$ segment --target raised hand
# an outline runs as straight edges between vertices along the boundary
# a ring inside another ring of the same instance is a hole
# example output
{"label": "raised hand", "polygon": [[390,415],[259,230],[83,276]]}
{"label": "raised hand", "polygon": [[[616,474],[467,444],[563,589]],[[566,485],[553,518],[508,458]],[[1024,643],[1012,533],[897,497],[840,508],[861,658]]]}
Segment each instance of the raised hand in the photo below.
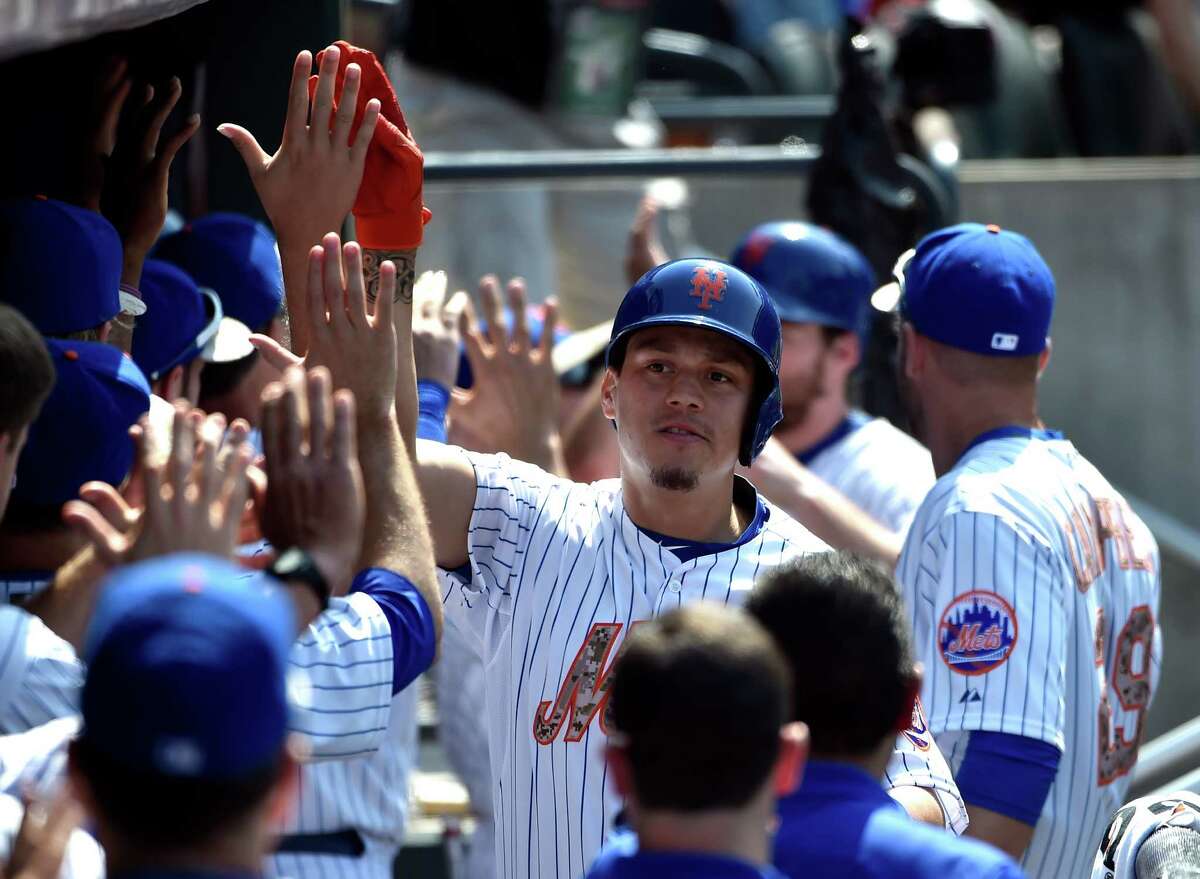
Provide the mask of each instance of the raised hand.
{"label": "raised hand", "polygon": [[262,425],[267,477],[266,494],[261,518],[262,532],[278,551],[296,546],[306,551],[317,564],[335,596],[346,592],[361,550],[365,512],[363,477],[358,458],[354,395],[345,390],[332,394],[329,370],[322,368],[306,371],[296,366],[288,368],[282,382],[270,384],[263,394]]}
{"label": "raised hand", "polygon": [[460,362],[461,333],[460,324],[461,316],[468,306],[469,299],[465,291],[458,291],[447,300],[445,296],[447,282],[445,272],[427,272],[418,278],[414,287],[412,327],[414,358],[417,379],[435,382],[448,389],[453,389],[456,383]]}
{"label": "raised hand", "polygon": [[647,196],[642,199],[630,229],[624,266],[627,282],[633,285],[644,273],[670,259],[658,237],[657,222],[659,206],[651,197]]}
{"label": "raised hand", "polygon": [[205,418],[203,413],[181,403],[176,405],[170,455],[166,463],[151,459],[145,420],[138,438],[146,507],[141,512],[130,506],[113,487],[91,482],[83,490],[83,500],[72,501],[64,506],[63,519],[87,537],[99,559],[109,567],[176,552],[194,551],[232,558],[247,496],[246,470],[251,458],[251,448],[244,442],[250,427],[239,419],[226,433],[224,417],[216,415]]}
{"label": "raised hand", "polygon": [[12,845],[11,854],[3,870],[4,879],[58,879],[71,835],[85,817],[83,808],[70,792],[69,785],[64,784],[59,793],[49,798],[34,797],[25,799],[22,821]]}
{"label": "raised hand", "polygon": [[171,79],[157,96],[154,86],[144,86],[144,104],[137,123],[125,137],[117,137],[106,179],[101,203],[103,212],[120,232],[124,250],[123,282],[136,286],[140,281],[142,263],[161,231],[168,207],[167,188],[171,164],[178,152],[199,127],[200,117],[194,113],[186,119],[182,128],[163,141],[163,126],[183,93],[178,77]]}
{"label": "raised hand", "polygon": [[[352,132],[362,70],[354,63],[345,68],[343,93],[335,111],[335,85],[342,50],[332,45],[322,55],[317,84],[310,102],[308,80],[312,67],[312,54],[306,50],[299,53],[293,67],[286,118],[280,147],[273,155],[265,152],[251,133],[240,126],[225,122],[216,129],[231,141],[246,164],[251,180],[278,237],[289,306],[294,313],[301,310],[304,286],[305,254],[327,233],[339,230],[354,204],[362,181],[366,155],[381,111],[378,99],[366,102],[361,124]],[[292,322],[293,345],[299,353],[307,350],[307,325],[302,318]]]}
{"label": "raised hand", "polygon": [[469,449],[488,452],[501,451],[560,475],[566,472],[558,423],[560,391],[552,360],[553,331],[557,318],[557,304],[552,300],[546,301],[542,335],[538,345],[532,345],[526,315],[527,299],[523,280],[512,279],[506,287],[512,318],[512,332],[506,329],[497,278],[489,275],[481,279],[479,293],[488,325],[486,335],[482,334],[469,307],[462,315],[461,332],[475,383],[469,392],[456,391],[450,409],[449,441]]}

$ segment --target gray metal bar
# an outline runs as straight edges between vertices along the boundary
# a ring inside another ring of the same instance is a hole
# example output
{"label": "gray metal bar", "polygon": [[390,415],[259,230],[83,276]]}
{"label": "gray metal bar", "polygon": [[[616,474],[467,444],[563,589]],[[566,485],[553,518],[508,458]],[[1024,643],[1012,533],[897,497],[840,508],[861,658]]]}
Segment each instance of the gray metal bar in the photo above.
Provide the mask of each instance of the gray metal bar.
{"label": "gray metal bar", "polygon": [[836,98],[832,95],[808,96],[687,97],[650,97],[646,99],[657,116],[664,122],[703,122],[708,123],[780,121],[823,121],[831,115],[836,105]]}
{"label": "gray metal bar", "polygon": [[627,150],[486,151],[472,152],[430,152],[425,154],[424,178],[426,182],[494,182],[518,180],[545,180],[569,178],[743,175],[793,175],[806,173],[821,153],[816,145],[803,144],[791,146],[761,146]]}
{"label": "gray metal bar", "polygon": [[1195,718],[1141,747],[1130,788],[1129,798],[1139,797],[1159,788],[1171,781],[1200,767],[1200,718]]}

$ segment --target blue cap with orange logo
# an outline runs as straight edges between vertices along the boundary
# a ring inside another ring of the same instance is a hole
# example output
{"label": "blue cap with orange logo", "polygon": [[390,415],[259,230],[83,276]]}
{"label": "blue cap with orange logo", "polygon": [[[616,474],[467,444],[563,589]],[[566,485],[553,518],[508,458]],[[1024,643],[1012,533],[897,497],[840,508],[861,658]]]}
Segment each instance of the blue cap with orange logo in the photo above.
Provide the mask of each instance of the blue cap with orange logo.
{"label": "blue cap with orange logo", "polygon": [[118,568],[103,587],[86,637],[84,655],[88,670],[82,697],[82,742],[115,762],[166,776],[212,779],[238,778],[268,767],[281,755],[286,740],[289,706],[287,692],[288,654],[296,633],[293,606],[281,586],[265,576],[246,577],[246,572],[229,561],[200,554],[177,554]]}

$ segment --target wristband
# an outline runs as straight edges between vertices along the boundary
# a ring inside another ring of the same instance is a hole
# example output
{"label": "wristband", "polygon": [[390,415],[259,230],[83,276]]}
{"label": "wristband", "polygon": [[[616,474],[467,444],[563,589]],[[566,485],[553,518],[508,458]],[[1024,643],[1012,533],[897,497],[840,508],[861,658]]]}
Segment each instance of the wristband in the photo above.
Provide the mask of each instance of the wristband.
{"label": "wristband", "polygon": [[424,379],[417,381],[418,411],[417,438],[443,443],[447,442],[446,421],[446,412],[450,399],[450,390],[438,382]]}

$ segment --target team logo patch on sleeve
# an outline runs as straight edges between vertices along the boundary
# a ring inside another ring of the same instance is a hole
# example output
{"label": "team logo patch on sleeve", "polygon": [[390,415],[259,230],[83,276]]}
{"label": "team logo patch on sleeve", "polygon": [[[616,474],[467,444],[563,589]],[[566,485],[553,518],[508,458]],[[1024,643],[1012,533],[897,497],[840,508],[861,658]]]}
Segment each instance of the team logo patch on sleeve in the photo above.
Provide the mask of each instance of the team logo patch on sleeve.
{"label": "team logo patch on sleeve", "polygon": [[974,590],[958,596],[947,606],[941,617],[938,634],[938,645],[943,659],[950,669],[959,674],[970,676],[985,674],[1003,664],[1008,658],[1016,644],[1018,633],[1016,615],[1012,608],[1003,598],[992,592]]}

